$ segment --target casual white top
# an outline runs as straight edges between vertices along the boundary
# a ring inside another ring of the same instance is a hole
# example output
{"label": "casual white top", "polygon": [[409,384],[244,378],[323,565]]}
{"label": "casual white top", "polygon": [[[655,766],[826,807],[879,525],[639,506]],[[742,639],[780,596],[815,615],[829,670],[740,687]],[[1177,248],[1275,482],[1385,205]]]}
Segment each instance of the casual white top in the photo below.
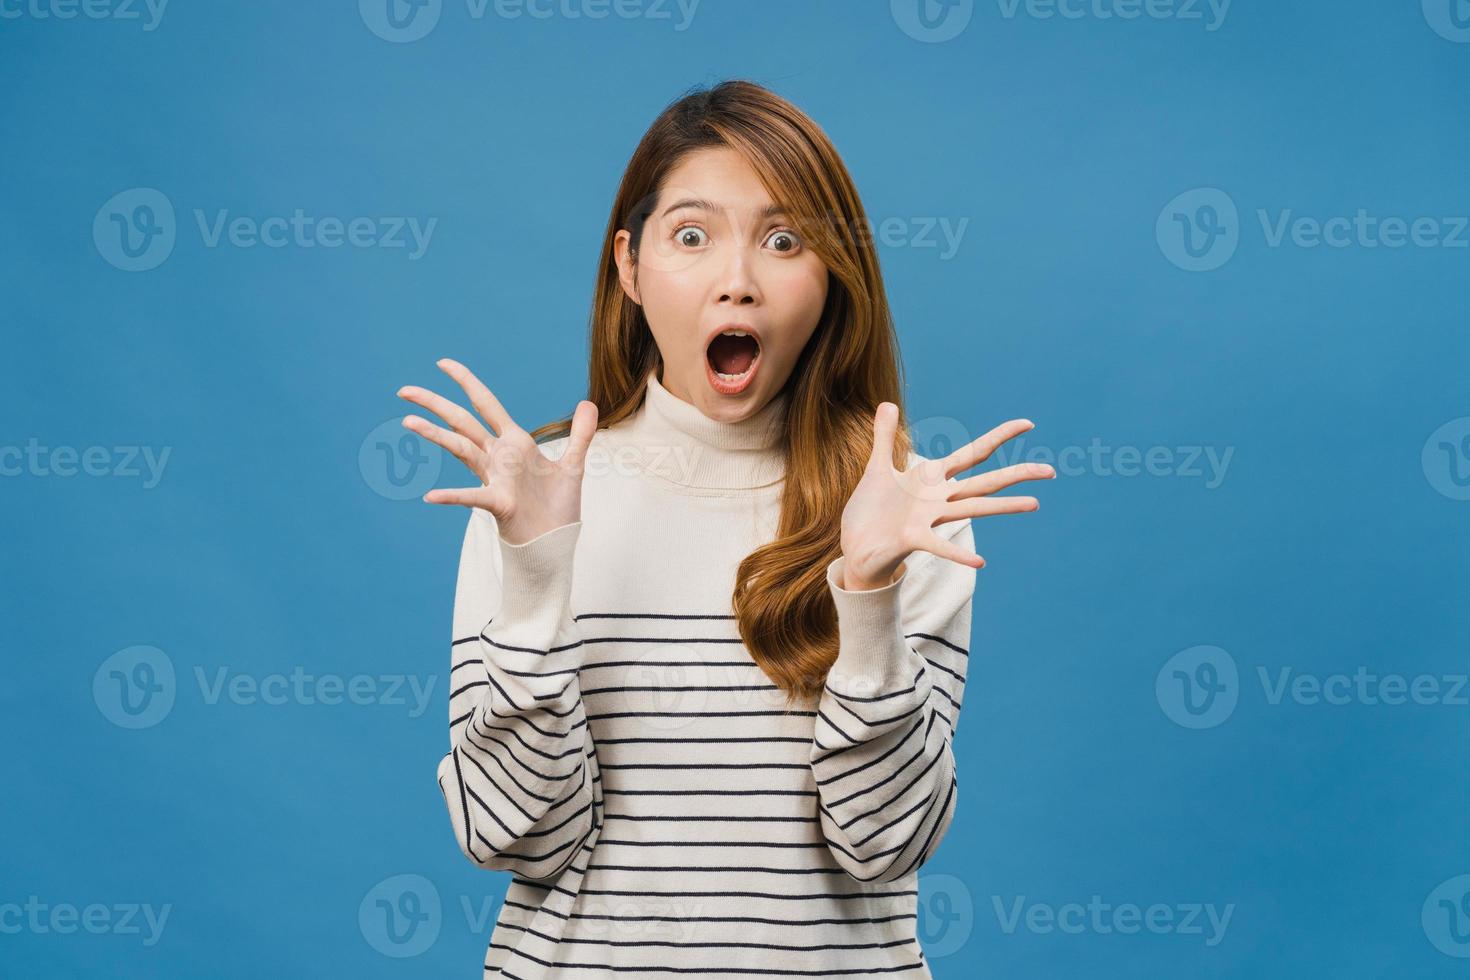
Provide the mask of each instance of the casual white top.
{"label": "casual white top", "polygon": [[[463,544],[453,617],[450,747],[436,771],[459,848],[476,866],[513,873],[485,958],[485,974],[518,979],[690,975],[706,978],[869,975],[931,976],[916,935],[917,870],[938,846],[954,816],[957,788],[952,746],[966,675],[975,569],[923,551],[910,556],[895,583],[865,592],[840,589],[841,557],[825,570],[839,626],[839,652],[814,710],[783,710],[784,699],[743,646],[731,603],[737,564],[776,534],[784,466],[777,442],[789,398],[784,392],[755,415],[735,423],[714,421],[664,388],[653,372],[638,413],[593,436],[584,474],[582,519],[515,546],[503,540],[490,513],[473,509]],[[972,550],[971,521],[938,524],[938,532]],[[554,460],[567,448],[565,435],[539,447]]]}

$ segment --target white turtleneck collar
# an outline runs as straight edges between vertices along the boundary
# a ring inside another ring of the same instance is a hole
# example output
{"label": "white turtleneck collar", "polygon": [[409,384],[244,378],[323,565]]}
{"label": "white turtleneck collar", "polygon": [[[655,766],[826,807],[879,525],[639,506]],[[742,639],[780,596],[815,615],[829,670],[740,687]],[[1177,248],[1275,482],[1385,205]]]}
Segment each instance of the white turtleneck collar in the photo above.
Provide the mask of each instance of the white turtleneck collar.
{"label": "white turtleneck collar", "polygon": [[657,367],[647,374],[644,401],[633,415],[605,431],[614,433],[619,446],[633,449],[631,462],[650,474],[689,492],[743,492],[777,484],[784,478],[785,460],[782,437],[789,397],[784,389],[752,416],[732,423],[710,419],[696,407],[668,391],[657,379]]}

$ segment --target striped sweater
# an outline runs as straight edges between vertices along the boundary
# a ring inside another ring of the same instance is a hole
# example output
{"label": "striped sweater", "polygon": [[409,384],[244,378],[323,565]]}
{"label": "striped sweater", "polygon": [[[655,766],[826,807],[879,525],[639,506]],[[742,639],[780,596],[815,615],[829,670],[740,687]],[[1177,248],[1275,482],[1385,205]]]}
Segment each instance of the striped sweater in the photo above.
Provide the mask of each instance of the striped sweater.
{"label": "striped sweater", "polygon": [[[459,848],[475,866],[512,873],[484,962],[484,974],[514,979],[689,975],[711,980],[741,977],[932,976],[917,938],[917,871],[938,847],[956,811],[957,781],[952,747],[966,674],[975,570],[922,551],[910,556],[893,584],[864,592],[843,589],[841,556],[825,569],[838,618],[839,650],[819,699],[806,710],[783,710],[783,696],[756,665],[741,640],[730,601],[739,560],[776,535],[784,464],[778,442],[788,397],[784,392],[749,419],[717,422],[663,388],[652,372],[638,413],[594,435],[586,463],[581,519],[514,546],[500,538],[492,515],[473,509],[463,543],[453,618],[449,749],[436,773]],[[969,519],[939,525],[940,532],[973,549]],[[566,449],[564,436],[540,446],[553,459]]]}

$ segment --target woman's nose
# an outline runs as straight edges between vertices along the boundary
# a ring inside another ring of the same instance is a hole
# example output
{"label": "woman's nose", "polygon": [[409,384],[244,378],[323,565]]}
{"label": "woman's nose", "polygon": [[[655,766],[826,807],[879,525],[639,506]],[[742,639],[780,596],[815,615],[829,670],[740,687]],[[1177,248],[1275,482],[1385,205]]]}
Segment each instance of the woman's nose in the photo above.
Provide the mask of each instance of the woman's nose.
{"label": "woman's nose", "polygon": [[754,250],[744,246],[736,246],[728,250],[721,272],[721,300],[742,303],[754,302],[758,300],[759,292],[752,261]]}

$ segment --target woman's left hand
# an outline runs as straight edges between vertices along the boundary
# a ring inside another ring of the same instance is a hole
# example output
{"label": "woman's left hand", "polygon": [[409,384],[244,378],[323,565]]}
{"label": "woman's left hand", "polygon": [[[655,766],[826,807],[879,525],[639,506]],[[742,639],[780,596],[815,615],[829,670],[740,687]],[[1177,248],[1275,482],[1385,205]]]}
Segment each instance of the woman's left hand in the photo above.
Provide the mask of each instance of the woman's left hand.
{"label": "woman's left hand", "polygon": [[841,550],[844,557],[841,588],[864,591],[892,584],[903,562],[919,549],[976,568],[983,567],[985,559],[952,543],[932,530],[936,525],[958,519],[1038,510],[1039,502],[1032,496],[990,497],[994,492],[1024,480],[1055,478],[1055,469],[1044,463],[1019,463],[950,483],[946,482],[956,474],[986,460],[1003,442],[1034,427],[1026,418],[1008,421],[940,459],[922,460],[904,472],[893,467],[898,411],[896,404],[883,401],[875,411],[873,447],[866,469],[845,507],[841,520]]}

